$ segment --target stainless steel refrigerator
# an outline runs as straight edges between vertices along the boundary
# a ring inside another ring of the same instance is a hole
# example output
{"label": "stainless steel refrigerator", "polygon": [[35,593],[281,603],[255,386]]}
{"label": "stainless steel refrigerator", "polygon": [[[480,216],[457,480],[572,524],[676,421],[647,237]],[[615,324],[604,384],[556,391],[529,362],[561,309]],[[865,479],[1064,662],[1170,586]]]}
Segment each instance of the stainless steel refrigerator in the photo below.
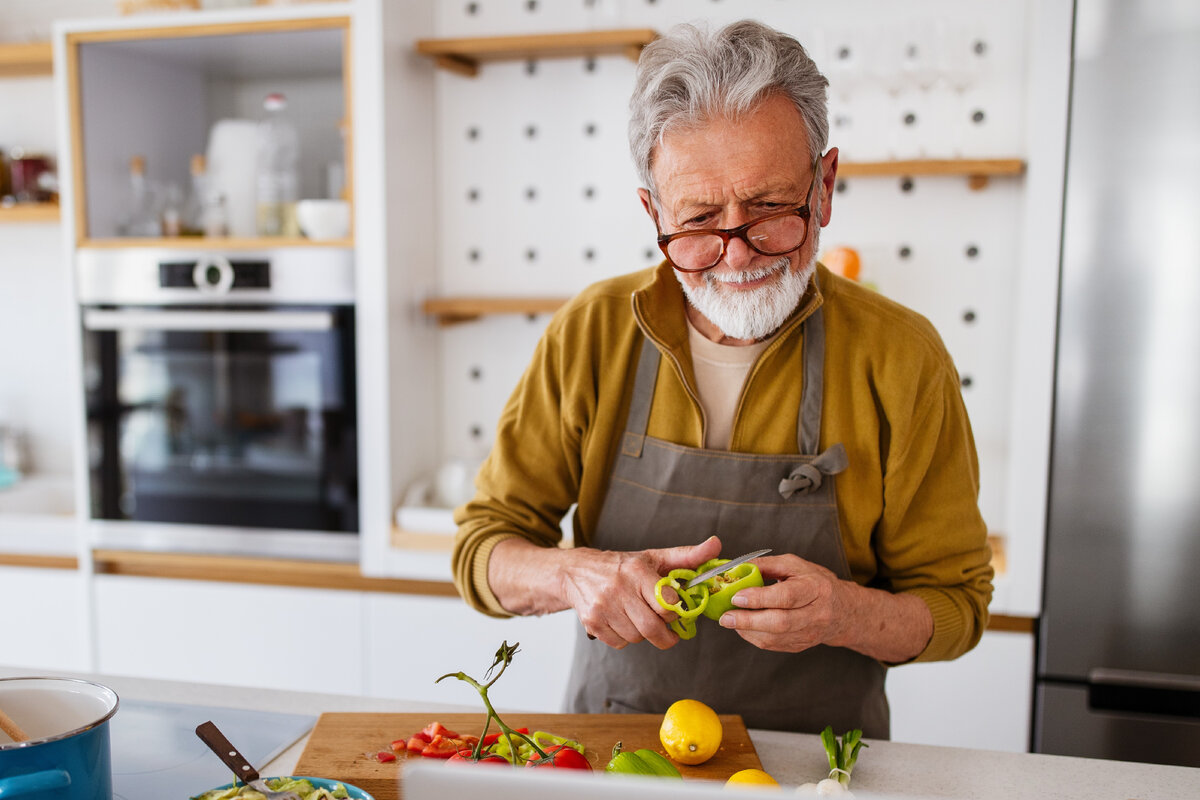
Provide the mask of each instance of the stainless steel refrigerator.
{"label": "stainless steel refrigerator", "polygon": [[1037,752],[1200,766],[1200,3],[1160,0],[1077,0],[1067,165],[1051,474],[1043,612],[1039,628],[1033,747]]}

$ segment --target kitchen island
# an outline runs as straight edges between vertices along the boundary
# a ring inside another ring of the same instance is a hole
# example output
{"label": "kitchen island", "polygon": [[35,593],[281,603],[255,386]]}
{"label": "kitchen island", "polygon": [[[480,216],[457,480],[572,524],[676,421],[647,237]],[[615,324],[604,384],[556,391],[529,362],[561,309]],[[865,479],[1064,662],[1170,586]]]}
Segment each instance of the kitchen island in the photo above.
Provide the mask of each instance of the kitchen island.
{"label": "kitchen island", "polygon": [[[928,746],[870,740],[853,774],[853,791],[860,800],[881,794],[904,798],[954,798],[964,800],[1019,800],[1023,798],[1078,798],[1082,800],[1184,800],[1200,798],[1200,769],[1103,760]],[[153,680],[133,677],[59,673],[93,680],[113,688],[123,700],[226,707],[315,717],[324,712],[428,712],[432,721],[438,713],[479,711],[478,706],[286,691]],[[820,780],[828,769],[818,736],[751,729],[750,736],[764,768],[786,786]],[[303,751],[306,735],[288,746],[260,769],[263,774],[290,774]],[[0,666],[0,678],[46,673]]]}

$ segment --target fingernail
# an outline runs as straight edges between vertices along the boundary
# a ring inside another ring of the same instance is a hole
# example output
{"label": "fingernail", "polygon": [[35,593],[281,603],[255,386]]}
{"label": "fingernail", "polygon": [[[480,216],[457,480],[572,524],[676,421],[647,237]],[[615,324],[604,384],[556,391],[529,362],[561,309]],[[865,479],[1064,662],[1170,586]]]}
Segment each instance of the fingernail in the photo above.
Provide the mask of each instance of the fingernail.
{"label": "fingernail", "polygon": [[735,627],[735,621],[732,614],[726,613],[720,617],[719,623],[722,627],[731,628]]}
{"label": "fingernail", "polygon": [[746,605],[745,601],[740,599],[740,593],[737,593],[731,598],[731,602],[733,606],[743,607]]}

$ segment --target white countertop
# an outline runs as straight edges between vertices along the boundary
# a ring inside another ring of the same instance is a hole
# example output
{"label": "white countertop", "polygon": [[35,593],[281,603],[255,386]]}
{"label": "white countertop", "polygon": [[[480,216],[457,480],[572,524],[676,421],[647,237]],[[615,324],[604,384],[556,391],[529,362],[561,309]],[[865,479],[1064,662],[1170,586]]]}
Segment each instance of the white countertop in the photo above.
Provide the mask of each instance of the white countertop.
{"label": "white countertop", "polygon": [[[1200,797],[1200,769],[1079,758],[940,747],[868,740],[869,748],[861,753],[851,786],[858,800],[867,800],[878,794],[904,798],[952,798],[956,800],[1048,800],[1059,798],[1066,800],[1182,800]],[[116,676],[90,676],[73,674],[108,685],[124,698],[162,702],[211,705],[288,713],[318,714],[329,711],[356,712],[449,712],[476,711],[478,707],[362,697],[183,683]],[[751,737],[764,768],[786,786],[822,779],[827,771],[824,752],[816,735],[750,730]],[[297,763],[307,736],[262,768],[264,774],[290,774]],[[0,666],[0,677],[28,675],[30,671]]]}

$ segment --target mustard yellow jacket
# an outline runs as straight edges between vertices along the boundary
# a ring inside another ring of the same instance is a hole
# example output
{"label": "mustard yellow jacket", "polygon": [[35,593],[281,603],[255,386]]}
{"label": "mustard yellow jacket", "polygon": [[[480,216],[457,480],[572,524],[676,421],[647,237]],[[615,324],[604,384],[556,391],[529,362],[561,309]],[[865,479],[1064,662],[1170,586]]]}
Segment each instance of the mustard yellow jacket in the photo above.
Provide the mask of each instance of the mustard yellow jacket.
{"label": "mustard yellow jacket", "polygon": [[[841,442],[848,453],[849,469],[836,476],[839,522],[848,564],[857,583],[918,596],[931,608],[935,633],[917,660],[952,659],[974,647],[986,626],[993,577],[985,525],[978,508],[978,461],[955,367],[936,331],[922,316],[821,267],[798,310],[762,354],[748,376],[737,408],[730,450],[775,454],[797,452],[797,413],[801,397],[803,321],[819,304],[824,308],[826,335],[825,386],[820,448]],[[459,528],[452,557],[454,580],[462,597],[474,608],[495,616],[507,616],[487,585],[487,558],[497,542],[516,535],[548,547],[561,542],[560,520],[575,502],[574,544],[586,547],[599,516],[629,403],[642,331],[663,351],[647,435],[688,446],[702,447],[705,419],[697,400],[685,318],[685,299],[670,267],[665,265],[598,283],[583,291],[555,314],[499,420],[494,448],[478,474],[475,498],[455,512]]]}

